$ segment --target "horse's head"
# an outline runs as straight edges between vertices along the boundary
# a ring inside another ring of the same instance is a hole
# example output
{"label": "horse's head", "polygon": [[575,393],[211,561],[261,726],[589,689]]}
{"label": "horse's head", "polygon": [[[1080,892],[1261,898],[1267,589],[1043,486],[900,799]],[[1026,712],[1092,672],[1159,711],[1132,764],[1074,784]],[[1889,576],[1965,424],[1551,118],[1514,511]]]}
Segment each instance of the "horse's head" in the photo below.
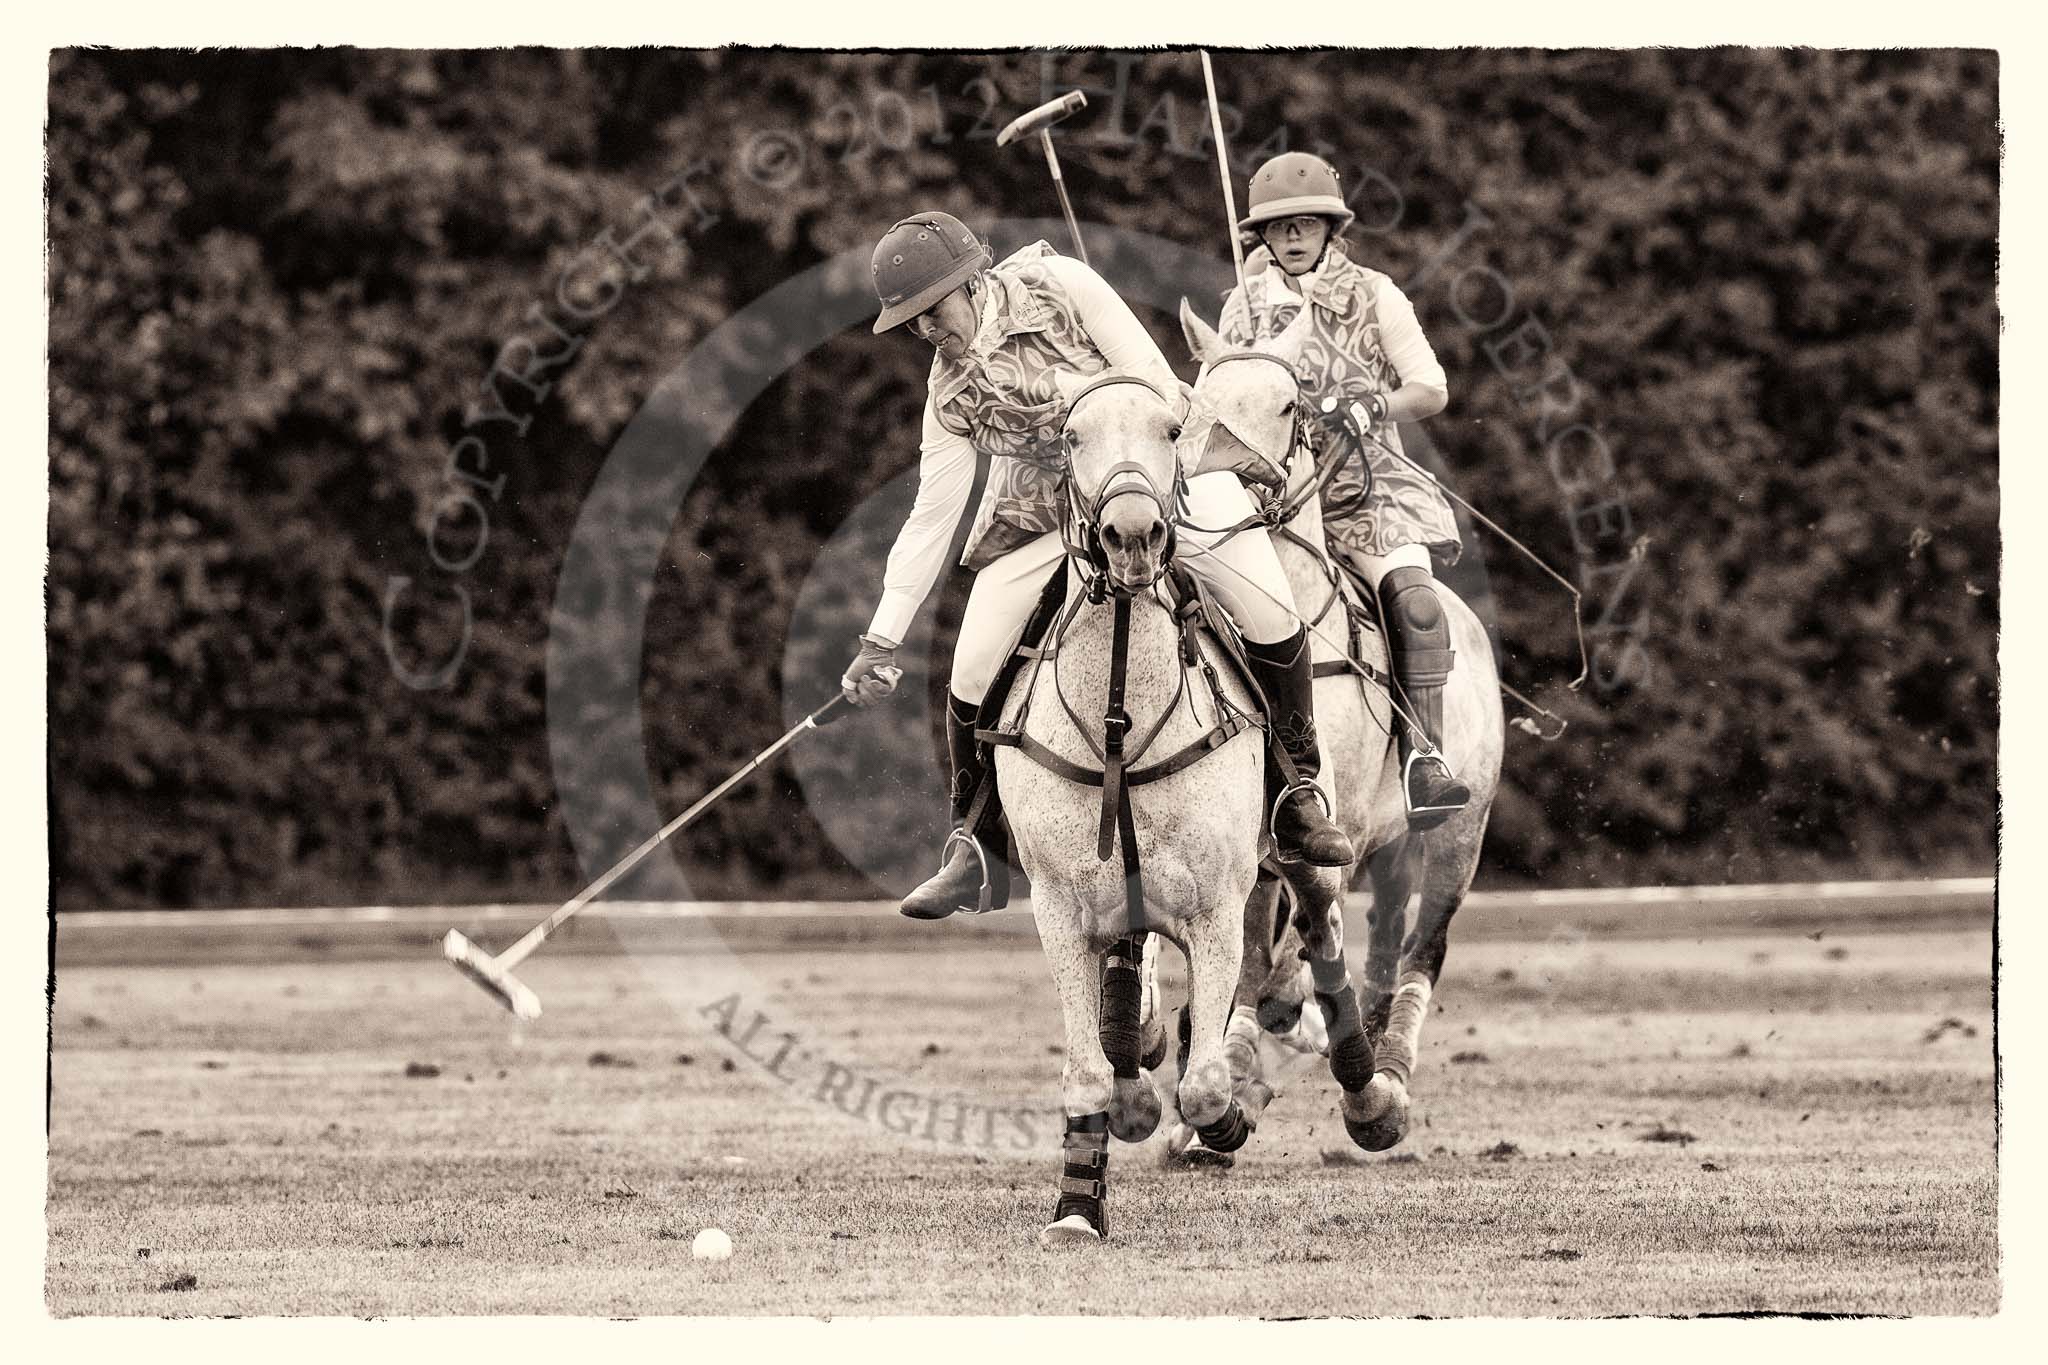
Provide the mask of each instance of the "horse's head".
{"label": "horse's head", "polygon": [[1305,398],[1299,380],[1299,359],[1311,323],[1306,308],[1280,334],[1243,348],[1234,348],[1197,316],[1184,298],[1179,308],[1184,334],[1201,368],[1194,387],[1197,418],[1190,421],[1188,439],[1201,444],[1193,454],[1193,475],[1227,469],[1247,480],[1293,492],[1313,476],[1310,460],[1293,460]]}
{"label": "horse's head", "polygon": [[1068,404],[1064,428],[1070,500],[1083,532],[1092,532],[1102,552],[1101,565],[1113,586],[1122,591],[1140,591],[1159,579],[1171,550],[1171,523],[1182,476],[1174,445],[1181,435],[1180,403],[1143,378],[1113,371],[1091,377],[1059,372],[1054,378]]}

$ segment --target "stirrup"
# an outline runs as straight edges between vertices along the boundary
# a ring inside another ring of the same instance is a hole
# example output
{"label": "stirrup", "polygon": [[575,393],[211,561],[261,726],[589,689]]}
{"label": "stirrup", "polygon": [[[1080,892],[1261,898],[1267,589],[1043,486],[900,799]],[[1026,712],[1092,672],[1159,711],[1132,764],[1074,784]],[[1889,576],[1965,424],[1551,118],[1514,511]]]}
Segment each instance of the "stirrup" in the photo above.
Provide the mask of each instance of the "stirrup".
{"label": "stirrup", "polygon": [[963,842],[972,850],[980,870],[980,883],[977,906],[973,907],[960,906],[955,909],[960,913],[989,914],[993,909],[993,889],[987,857],[978,840],[963,827],[957,827],[950,832],[941,850],[941,861],[942,869],[955,843]]}
{"label": "stirrup", "polygon": [[1313,779],[1304,778],[1283,789],[1273,803],[1269,811],[1268,826],[1269,832],[1276,823],[1281,806],[1296,793],[1305,789],[1313,795],[1321,808],[1325,819],[1334,821],[1334,808],[1329,798]]}
{"label": "stirrup", "polygon": [[1467,803],[1463,802],[1454,805],[1420,806],[1413,804],[1411,777],[1416,763],[1421,760],[1433,761],[1441,765],[1445,773],[1455,781],[1455,775],[1439,750],[1433,747],[1426,750],[1416,746],[1402,764],[1401,783],[1405,812],[1412,828],[1419,831],[1433,828],[1453,814],[1464,809]]}
{"label": "stirrup", "polygon": [[1303,861],[1298,854],[1290,857],[1283,852],[1276,830],[1280,809],[1292,796],[1305,789],[1313,795],[1325,819],[1334,823],[1334,809],[1330,799],[1313,779],[1303,778],[1281,790],[1269,810],[1266,831],[1272,845],[1272,856],[1276,863],[1295,863]]}

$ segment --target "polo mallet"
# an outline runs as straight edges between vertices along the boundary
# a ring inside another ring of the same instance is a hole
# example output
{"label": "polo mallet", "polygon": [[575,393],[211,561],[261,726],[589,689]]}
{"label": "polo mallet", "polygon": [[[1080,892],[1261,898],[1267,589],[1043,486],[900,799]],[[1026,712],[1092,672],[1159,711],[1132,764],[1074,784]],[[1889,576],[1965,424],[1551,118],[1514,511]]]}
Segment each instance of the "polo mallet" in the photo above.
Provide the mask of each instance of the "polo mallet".
{"label": "polo mallet", "polygon": [[1226,209],[1226,232],[1231,246],[1239,294],[1249,302],[1249,295],[1245,288],[1244,254],[1235,212],[1234,193],[1211,60],[1207,50],[1201,50],[1200,56],[1212,129]]}
{"label": "polo mallet", "polygon": [[[543,1011],[538,996],[512,973],[556,931],[644,859],[652,851],[689,824],[751,774],[778,755],[804,733],[818,728],[845,699],[842,693],[833,697],[719,784],[502,953],[492,956],[452,927],[443,939],[442,950],[447,960],[521,1020],[538,1019]],[[872,671],[892,693],[901,675],[899,668],[878,668]]]}
{"label": "polo mallet", "polygon": [[1059,98],[1040,105],[1010,123],[997,135],[996,144],[1000,147],[1034,132],[1039,135],[1057,194],[1080,260],[1089,265],[1088,256],[1065,185],[1050,132],[1051,127],[1087,105],[1085,93],[1076,89]]}

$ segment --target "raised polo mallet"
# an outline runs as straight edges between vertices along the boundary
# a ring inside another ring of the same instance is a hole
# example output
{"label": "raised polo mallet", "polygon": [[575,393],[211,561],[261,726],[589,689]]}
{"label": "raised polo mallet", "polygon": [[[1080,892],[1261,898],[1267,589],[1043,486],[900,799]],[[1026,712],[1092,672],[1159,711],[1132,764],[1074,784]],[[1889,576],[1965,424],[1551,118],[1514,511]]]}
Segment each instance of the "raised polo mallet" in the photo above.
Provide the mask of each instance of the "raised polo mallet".
{"label": "raised polo mallet", "polygon": [[[450,963],[521,1020],[539,1019],[543,1009],[536,994],[513,975],[513,970],[545,943],[550,936],[674,834],[684,828],[751,774],[779,754],[805,732],[818,728],[845,697],[836,695],[640,845],[633,852],[504,951],[494,957],[452,927],[443,939],[443,953]],[[892,692],[901,675],[899,668],[878,668],[873,671]]]}
{"label": "raised polo mallet", "polygon": [[998,135],[996,140],[999,147],[1035,132],[1039,135],[1059,200],[1079,257],[1084,264],[1089,264],[1087,252],[1066,189],[1049,129],[1087,105],[1083,91],[1075,90],[1059,98],[1040,105],[1010,123]]}

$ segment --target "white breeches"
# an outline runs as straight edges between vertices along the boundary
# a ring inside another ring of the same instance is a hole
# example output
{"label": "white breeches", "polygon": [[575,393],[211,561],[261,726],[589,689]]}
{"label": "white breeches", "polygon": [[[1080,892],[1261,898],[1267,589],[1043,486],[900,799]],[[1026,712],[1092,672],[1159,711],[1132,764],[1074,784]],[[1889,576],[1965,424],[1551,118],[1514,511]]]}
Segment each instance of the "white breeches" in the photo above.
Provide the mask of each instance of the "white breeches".
{"label": "white breeches", "polygon": [[1376,591],[1386,573],[1397,567],[1415,567],[1429,574],[1434,570],[1427,545],[1410,543],[1395,547],[1387,554],[1377,555],[1334,544],[1333,549],[1342,554],[1363,573]]}
{"label": "white breeches", "polygon": [[[955,649],[950,684],[952,695],[964,703],[979,703],[1016,644],[1049,577],[1065,563],[1062,538],[1055,532],[1039,536],[980,570],[973,583]],[[1176,559],[1214,595],[1249,641],[1265,644],[1285,641],[1300,628],[1287,578],[1263,528],[1254,527],[1225,540],[1181,526],[1177,534]],[[1218,471],[1188,481],[1189,520],[1193,525],[1221,529],[1237,523],[1254,510],[1251,500],[1234,474]]]}

